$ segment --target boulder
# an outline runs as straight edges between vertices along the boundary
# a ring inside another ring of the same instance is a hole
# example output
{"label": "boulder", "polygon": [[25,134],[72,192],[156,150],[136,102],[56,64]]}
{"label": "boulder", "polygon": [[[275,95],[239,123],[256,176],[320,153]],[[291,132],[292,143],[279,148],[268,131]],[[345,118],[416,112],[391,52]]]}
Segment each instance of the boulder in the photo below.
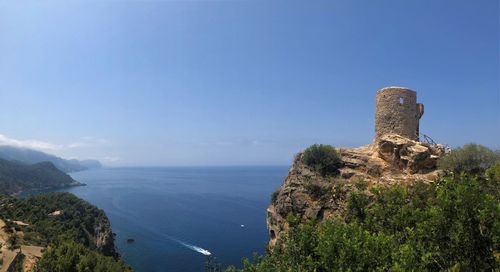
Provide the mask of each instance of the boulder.
{"label": "boulder", "polygon": [[401,170],[411,174],[418,173],[427,173],[435,170],[437,161],[438,158],[443,155],[445,151],[443,145],[431,145],[413,140],[394,134],[388,134],[381,137],[375,144],[375,149],[377,150],[379,157],[388,163]]}

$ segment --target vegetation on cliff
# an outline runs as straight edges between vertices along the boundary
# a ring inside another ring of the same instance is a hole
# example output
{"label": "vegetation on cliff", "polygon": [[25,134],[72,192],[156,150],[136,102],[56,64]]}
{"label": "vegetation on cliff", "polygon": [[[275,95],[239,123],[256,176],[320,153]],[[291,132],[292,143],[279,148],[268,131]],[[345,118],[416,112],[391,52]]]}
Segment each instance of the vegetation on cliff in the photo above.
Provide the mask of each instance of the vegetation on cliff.
{"label": "vegetation on cliff", "polygon": [[18,162],[0,159],[0,194],[11,194],[26,190],[35,189],[41,189],[59,187],[63,187],[78,184],[78,183],[65,173],[58,169],[51,162],[42,162],[30,165],[25,164]]}
{"label": "vegetation on cliff", "polygon": [[[475,158],[479,157],[479,167],[461,168],[458,174],[456,165],[451,162],[443,175],[434,181],[404,183],[388,186],[369,186],[366,182],[358,181],[348,190],[339,189],[327,196],[332,199],[341,198],[346,200],[346,207],[342,213],[337,213],[325,219],[319,218],[305,222],[300,220],[303,215],[290,213],[286,218],[288,229],[264,256],[255,256],[253,261],[244,260],[242,271],[434,271],[450,270],[457,271],[491,271],[500,269],[500,165],[483,154],[492,154],[490,150],[479,148],[479,152],[453,152],[448,156],[455,156],[454,161],[461,165],[472,153]],[[489,169],[485,169],[482,158],[487,158]],[[314,196],[320,191],[310,186]],[[235,267],[227,271],[237,271]],[[461,150],[470,148],[466,146]]]}
{"label": "vegetation on cliff", "polygon": [[81,244],[76,243],[72,241],[68,241],[48,248],[38,263],[35,269],[36,272],[62,272],[73,271],[77,272],[98,271],[113,272],[132,271],[122,261],[117,261],[111,257],[104,256],[94,251],[89,249]]}
{"label": "vegetation on cliff", "polygon": [[0,196],[0,218],[5,224],[4,230],[9,236],[8,242],[10,248],[17,248],[23,245],[41,246],[46,248],[44,253],[37,266],[37,271],[129,271],[123,262],[117,261],[118,255],[115,250],[113,236],[108,218],[102,210],[69,193],[48,193],[26,198],[18,198],[7,196]]}
{"label": "vegetation on cliff", "polygon": [[[60,192],[43,194],[26,198],[17,198],[4,196],[0,196],[0,206],[5,208],[0,209],[0,217],[9,226],[14,226],[13,220],[21,221],[29,225],[21,227],[24,234],[24,242],[34,245],[45,246],[52,244],[59,244],[67,240],[71,240],[81,244],[92,249],[100,250],[104,254],[112,256],[116,254],[114,251],[109,252],[103,251],[101,247],[95,243],[101,233],[109,231],[110,225],[104,211],[69,193],[63,193]],[[58,215],[50,215],[56,211],[60,211]],[[109,243],[114,242],[110,238]],[[19,225],[14,227],[21,228]]]}
{"label": "vegetation on cliff", "polygon": [[433,271],[451,269],[457,269],[467,271],[489,271],[499,268],[500,240],[500,190],[498,185],[500,181],[482,177],[461,176],[455,177],[447,176],[432,184],[418,183],[411,187],[372,188],[369,193],[360,191],[349,195],[349,207],[345,219],[332,218],[317,222],[312,221],[302,225],[291,223],[291,229],[281,242],[264,256],[258,257],[252,262],[245,260],[243,271],[288,271],[292,267],[297,271],[403,271],[418,270]]}
{"label": "vegetation on cliff", "polygon": [[462,147],[452,150],[448,155],[443,157],[438,160],[438,167],[446,171],[458,174],[462,172],[474,174],[483,172],[497,162],[500,158],[500,154],[489,149],[481,145],[473,143],[465,145]]}
{"label": "vegetation on cliff", "polygon": [[314,144],[306,149],[302,157],[304,164],[312,168],[316,171],[320,173],[324,176],[335,175],[342,162],[340,155],[333,146],[327,145],[318,144]]}

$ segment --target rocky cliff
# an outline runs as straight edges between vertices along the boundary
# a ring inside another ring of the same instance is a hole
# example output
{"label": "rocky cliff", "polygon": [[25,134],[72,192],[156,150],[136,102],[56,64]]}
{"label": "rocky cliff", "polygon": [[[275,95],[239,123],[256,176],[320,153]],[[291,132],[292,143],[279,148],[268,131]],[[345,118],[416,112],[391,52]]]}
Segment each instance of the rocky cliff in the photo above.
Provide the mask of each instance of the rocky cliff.
{"label": "rocky cliff", "polygon": [[339,148],[338,152],[342,155],[342,165],[339,170],[339,174],[333,177],[324,177],[307,166],[302,161],[302,153],[297,154],[293,163],[283,184],[279,190],[273,194],[272,201],[267,210],[267,224],[270,236],[269,246],[273,246],[289,228],[287,217],[292,215],[302,222],[312,219],[322,219],[334,215],[342,216],[346,208],[347,193],[357,189],[356,184],[362,179],[368,188],[375,185],[382,186],[389,186],[397,184],[405,184],[410,186],[416,181],[432,182],[440,174],[436,167],[437,159],[445,153],[443,145],[432,145],[416,141],[394,134],[388,134],[380,138],[373,144],[356,148]]}
{"label": "rocky cliff", "polygon": [[106,216],[106,219],[102,221],[97,223],[94,227],[94,234],[92,237],[97,250],[104,255],[113,257],[118,260],[119,256],[116,250],[114,242],[114,237],[109,220],[108,220]]}

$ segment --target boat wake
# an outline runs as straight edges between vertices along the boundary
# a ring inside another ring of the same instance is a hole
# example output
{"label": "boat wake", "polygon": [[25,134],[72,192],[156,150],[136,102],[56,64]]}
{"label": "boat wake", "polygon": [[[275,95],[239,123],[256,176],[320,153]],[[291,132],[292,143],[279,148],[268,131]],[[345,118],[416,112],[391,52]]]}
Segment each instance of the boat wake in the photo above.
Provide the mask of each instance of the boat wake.
{"label": "boat wake", "polygon": [[180,240],[169,235],[164,234],[156,231],[150,228],[144,226],[140,226],[145,229],[149,232],[154,234],[157,236],[165,238],[175,242],[189,249],[199,253],[206,256],[211,256],[212,254],[211,252],[205,249],[191,244]]}
{"label": "boat wake", "polygon": [[212,254],[209,251],[200,247],[193,245],[190,244],[176,239],[174,239],[175,241],[184,246],[187,248],[202,254],[206,256],[210,256]]}

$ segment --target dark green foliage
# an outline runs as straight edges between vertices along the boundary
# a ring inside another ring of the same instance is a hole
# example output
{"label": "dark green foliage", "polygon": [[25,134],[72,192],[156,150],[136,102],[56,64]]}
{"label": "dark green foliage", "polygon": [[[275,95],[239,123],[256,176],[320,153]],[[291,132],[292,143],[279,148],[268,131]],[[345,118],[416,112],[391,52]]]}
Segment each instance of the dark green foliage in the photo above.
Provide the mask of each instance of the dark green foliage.
{"label": "dark green foliage", "polygon": [[418,183],[410,187],[372,188],[370,195],[360,191],[352,192],[349,196],[346,220],[336,219],[327,219],[315,224],[311,222],[293,227],[285,238],[268,253],[251,261],[245,259],[243,271],[413,271],[438,271],[449,270],[472,271],[491,271],[500,269],[500,262],[494,258],[500,252],[500,187],[497,182],[480,174],[476,177],[464,175],[447,176],[432,184]]}
{"label": "dark green foliage", "polygon": [[24,272],[23,269],[23,264],[25,257],[26,256],[22,253],[19,253],[16,259],[16,262],[13,271],[16,272]]}
{"label": "dark green foliage", "polygon": [[438,164],[438,168],[451,172],[458,174],[462,172],[470,174],[475,174],[480,173],[487,169],[500,160],[499,154],[481,145],[472,143],[471,144],[467,144],[460,148],[455,149],[451,151],[451,153],[439,159]]}
{"label": "dark green foliage", "polygon": [[391,259],[391,249],[394,245],[393,237],[380,233],[374,233],[366,231],[361,225],[354,223],[345,225],[339,222],[331,221],[329,223],[321,224],[316,230],[318,237],[317,245],[314,249],[318,256],[318,262],[317,269],[324,271],[365,271],[386,270],[390,267]]}
{"label": "dark green foliage", "polygon": [[292,213],[289,213],[287,216],[287,221],[290,227],[296,227],[300,222],[300,217],[299,217],[296,215]]}
{"label": "dark green foliage", "polygon": [[19,248],[19,240],[17,236],[15,235],[10,235],[7,241],[8,247],[11,251],[12,250]]}
{"label": "dark green foliage", "polygon": [[275,203],[278,197],[280,190],[281,189],[278,189],[272,193],[271,198],[271,203]]}
{"label": "dark green foliage", "polygon": [[[101,232],[110,227],[108,219],[103,211],[69,193],[50,193],[26,198],[17,198],[6,196],[0,196],[0,217],[7,225],[6,230],[17,226],[8,220],[19,220],[29,224],[29,226],[19,226],[24,234],[22,239],[15,235],[11,235],[8,242],[13,245],[26,244],[46,246],[47,248],[37,266],[36,271],[112,271],[131,271],[122,262],[114,260],[117,256],[115,252],[99,252],[95,244],[95,237]],[[49,214],[57,210],[63,211],[59,216],[50,216]]]}
{"label": "dark green foliage", "polygon": [[334,185],[331,192],[331,196],[335,199],[343,199],[345,196],[347,192],[346,189],[343,184],[338,184]]}
{"label": "dark green foliage", "polygon": [[358,190],[362,191],[366,190],[368,186],[368,182],[366,180],[362,179],[358,179],[355,184],[355,186]]}
{"label": "dark green foliage", "polygon": [[318,172],[323,176],[333,176],[337,174],[339,169],[342,164],[341,157],[334,147],[329,145],[315,144],[305,150],[302,156],[303,163]]}
{"label": "dark green foliage", "polygon": [[487,177],[493,181],[500,182],[500,162],[497,162],[496,164],[489,168],[486,172]]}
{"label": "dark green foliage", "polygon": [[76,182],[68,175],[58,169],[51,162],[43,162],[31,165],[28,165],[16,162],[0,159],[0,194],[7,194],[18,193],[16,192],[32,189],[43,189],[47,188],[68,186]]}
{"label": "dark green foliage", "polygon": [[315,199],[319,199],[331,191],[329,187],[324,187],[320,185],[312,183],[310,183],[305,185],[305,187],[309,194]]}
{"label": "dark green foliage", "polygon": [[347,220],[356,219],[362,221],[365,219],[366,215],[366,209],[368,205],[370,202],[369,198],[366,194],[358,192],[353,192],[348,195],[348,200],[347,204],[348,212]]}
{"label": "dark green foliage", "polygon": [[43,256],[37,264],[35,271],[38,272],[83,272],[92,271],[113,272],[130,271],[132,270],[121,261],[117,261],[111,257],[107,257],[87,248],[81,244],[76,243],[72,241],[66,241],[61,244],[50,247],[47,249]]}
{"label": "dark green foliage", "polygon": [[[11,208],[7,209],[0,209],[0,218],[7,222],[7,219],[20,220],[31,225],[23,228],[25,242],[31,244],[45,246],[49,244],[57,244],[63,241],[70,240],[80,243],[90,248],[95,248],[92,237],[96,235],[97,226],[109,226],[109,221],[103,211],[69,193],[50,193],[26,198],[16,198],[4,196],[0,196],[0,206]],[[61,210],[62,214],[56,217],[48,215],[57,210]]]}

